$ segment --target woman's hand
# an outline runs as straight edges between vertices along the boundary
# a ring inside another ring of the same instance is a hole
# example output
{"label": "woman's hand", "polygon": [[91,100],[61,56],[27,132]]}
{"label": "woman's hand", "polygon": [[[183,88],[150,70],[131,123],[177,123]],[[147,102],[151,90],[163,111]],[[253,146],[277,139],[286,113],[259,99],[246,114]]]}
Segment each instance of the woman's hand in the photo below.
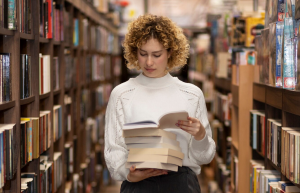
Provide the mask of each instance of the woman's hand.
{"label": "woman's hand", "polygon": [[179,120],[176,126],[180,127],[180,128],[188,133],[189,133],[197,140],[202,140],[205,136],[206,132],[205,129],[199,120],[195,118],[189,117],[188,116],[187,120]]}
{"label": "woman's hand", "polygon": [[143,169],[145,170],[136,169],[135,165],[130,167],[130,172],[127,177],[127,179],[131,182],[138,182],[148,178],[151,177],[167,174],[168,174],[166,170],[154,169]]}

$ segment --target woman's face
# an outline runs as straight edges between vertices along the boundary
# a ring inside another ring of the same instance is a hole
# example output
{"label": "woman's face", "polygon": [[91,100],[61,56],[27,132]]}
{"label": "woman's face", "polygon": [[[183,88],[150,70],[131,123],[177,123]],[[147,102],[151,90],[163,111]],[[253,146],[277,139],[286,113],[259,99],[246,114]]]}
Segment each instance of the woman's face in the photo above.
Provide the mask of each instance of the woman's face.
{"label": "woman's face", "polygon": [[165,71],[167,67],[168,62],[168,58],[170,54],[157,39],[150,38],[145,44],[143,44],[138,51],[138,63],[142,70],[144,75],[151,78],[157,78],[162,77],[165,75]]}

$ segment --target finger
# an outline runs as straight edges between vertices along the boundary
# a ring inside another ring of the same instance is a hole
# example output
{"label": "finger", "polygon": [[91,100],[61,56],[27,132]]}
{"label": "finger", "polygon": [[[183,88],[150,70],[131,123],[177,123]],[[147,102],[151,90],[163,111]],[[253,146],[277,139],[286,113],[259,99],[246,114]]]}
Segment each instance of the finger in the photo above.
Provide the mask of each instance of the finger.
{"label": "finger", "polygon": [[186,125],[194,123],[190,120],[180,120],[179,119],[178,124],[186,124]]}
{"label": "finger", "polygon": [[183,126],[190,127],[196,127],[196,123],[178,123],[180,124],[176,123],[178,124],[174,124],[179,127]]}
{"label": "finger", "polygon": [[188,116],[187,119],[193,122],[201,122],[196,118]]}
{"label": "finger", "polygon": [[149,172],[149,177],[161,175],[166,174],[166,172],[160,171],[154,171],[150,173]]}
{"label": "finger", "polygon": [[134,165],[133,164],[130,168],[130,172],[134,172],[136,170],[136,166]]}

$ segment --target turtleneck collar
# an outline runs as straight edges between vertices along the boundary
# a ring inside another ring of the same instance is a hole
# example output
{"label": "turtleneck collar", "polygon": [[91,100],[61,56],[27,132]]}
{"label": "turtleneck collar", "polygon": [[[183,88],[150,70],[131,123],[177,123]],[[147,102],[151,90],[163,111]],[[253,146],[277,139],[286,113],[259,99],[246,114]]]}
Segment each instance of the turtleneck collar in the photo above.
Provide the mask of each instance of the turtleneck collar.
{"label": "turtleneck collar", "polygon": [[150,78],[144,75],[142,74],[144,73],[140,73],[135,79],[135,83],[136,82],[141,85],[148,87],[157,88],[165,87],[168,86],[174,82],[174,78],[168,73],[164,76],[159,78]]}

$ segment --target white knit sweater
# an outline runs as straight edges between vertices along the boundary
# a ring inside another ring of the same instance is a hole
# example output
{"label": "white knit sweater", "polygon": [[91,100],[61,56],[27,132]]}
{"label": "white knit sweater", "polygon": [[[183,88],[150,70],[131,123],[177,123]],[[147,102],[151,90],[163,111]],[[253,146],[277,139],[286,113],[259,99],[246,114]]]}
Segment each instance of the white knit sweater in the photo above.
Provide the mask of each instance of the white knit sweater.
{"label": "white knit sweater", "polygon": [[147,120],[157,120],[162,115],[170,111],[175,111],[186,110],[190,116],[198,119],[206,129],[206,136],[200,141],[195,140],[193,136],[175,126],[166,130],[175,133],[180,144],[181,149],[184,154],[183,165],[189,167],[198,175],[201,170],[200,165],[210,163],[215,154],[215,143],[212,138],[211,128],[208,121],[205,100],[202,92],[199,88],[192,84],[185,83],[174,77],[168,74],[160,78],[149,78],[141,74],[135,78],[132,78],[126,82],[115,87],[112,92],[109,101],[106,112],[105,123],[105,148],[104,153],[107,166],[113,179],[118,180],[125,180],[130,170],[125,168],[125,164],[128,156],[128,151],[122,135],[122,125],[126,123]]}

